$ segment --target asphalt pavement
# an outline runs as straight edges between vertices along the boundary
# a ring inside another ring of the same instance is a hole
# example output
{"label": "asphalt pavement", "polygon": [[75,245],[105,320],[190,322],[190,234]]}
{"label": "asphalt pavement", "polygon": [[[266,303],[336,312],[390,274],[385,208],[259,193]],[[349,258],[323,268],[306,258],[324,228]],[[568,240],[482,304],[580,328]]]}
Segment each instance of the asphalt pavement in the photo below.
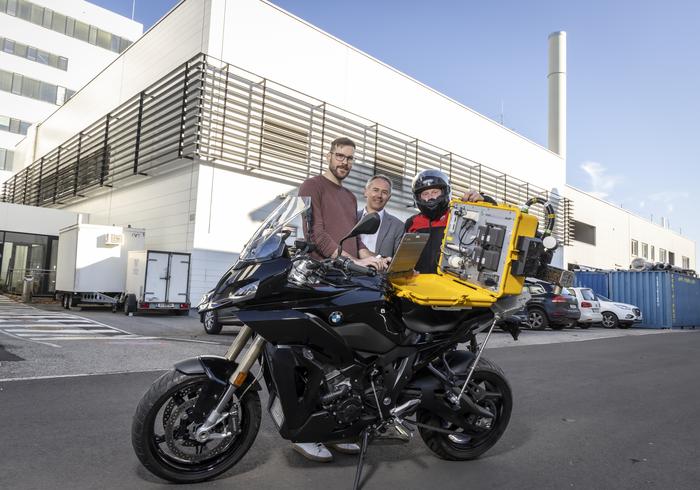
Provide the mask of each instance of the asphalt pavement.
{"label": "asphalt pavement", "polygon": [[[700,403],[697,375],[700,370],[700,331],[629,331],[616,338],[605,330],[574,331],[553,342],[555,332],[524,332],[517,345],[504,333],[495,333],[487,355],[503,368],[513,388],[515,402],[510,425],[500,442],[476,462],[447,462],[434,457],[418,437],[409,444],[400,446],[369,446],[363,489],[395,488],[604,489],[700,489],[698,408]],[[80,356],[95,349],[108,359],[91,364],[98,372],[65,372],[56,377],[32,379],[22,376],[0,376],[0,431],[3,449],[0,461],[0,489],[73,488],[146,489],[172,487],[147,472],[137,461],[130,444],[131,417],[141,395],[175,356],[185,357],[193,351],[223,350],[233,336],[214,337],[218,344],[190,343],[204,339],[194,318],[148,318],[113,316],[113,326],[143,337],[161,336],[158,323],[178,340],[146,339],[135,345],[109,340],[63,341],[60,348],[32,345],[31,349],[52,349],[60,355]],[[266,413],[255,445],[238,466],[214,481],[178,488],[337,489],[352,488],[356,458],[338,454],[333,464],[310,463],[291,450],[288,443],[280,438]],[[5,354],[18,358],[17,343],[31,343],[1,336]],[[151,371],[139,371],[143,361],[133,358],[163,351],[167,352],[149,364]],[[75,312],[85,318],[109,319],[110,312]],[[10,365],[26,363],[31,360],[4,360],[0,349],[0,374]],[[116,371],[132,371],[100,375],[112,362],[122,363]],[[74,369],[73,360],[65,368]]]}

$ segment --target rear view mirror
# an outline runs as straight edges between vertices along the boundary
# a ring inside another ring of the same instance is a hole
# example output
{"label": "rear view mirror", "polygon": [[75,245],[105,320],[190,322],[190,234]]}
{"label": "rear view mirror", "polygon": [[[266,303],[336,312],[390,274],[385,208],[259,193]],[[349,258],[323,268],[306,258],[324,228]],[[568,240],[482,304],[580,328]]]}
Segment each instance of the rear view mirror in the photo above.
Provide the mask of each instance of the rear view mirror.
{"label": "rear view mirror", "polygon": [[378,213],[374,212],[365,215],[340,242],[339,246],[338,255],[340,255],[342,251],[342,244],[346,239],[363,234],[372,234],[377,232],[380,226],[381,220]]}

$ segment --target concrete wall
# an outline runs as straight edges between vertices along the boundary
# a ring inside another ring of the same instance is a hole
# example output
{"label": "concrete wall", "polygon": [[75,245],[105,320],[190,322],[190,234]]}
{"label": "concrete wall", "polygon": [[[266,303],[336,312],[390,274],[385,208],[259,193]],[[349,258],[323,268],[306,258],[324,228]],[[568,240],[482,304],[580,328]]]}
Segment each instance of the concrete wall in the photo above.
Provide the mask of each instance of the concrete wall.
{"label": "concrete wall", "polygon": [[166,251],[191,252],[194,234],[194,215],[196,207],[196,193],[198,173],[197,165],[193,163],[189,166],[155,178],[145,179],[140,182],[105,193],[65,207],[66,210],[77,212],[89,212],[91,224],[127,226],[146,229],[146,248]]}
{"label": "concrete wall", "polygon": [[[78,223],[79,217],[78,213],[65,210],[43,208],[7,203],[0,203],[0,231],[10,231],[14,232],[36,234],[58,236],[59,229]],[[81,217],[83,223],[88,223],[88,217],[86,214]]]}
{"label": "concrete wall", "polygon": [[[690,257],[690,268],[695,269],[697,265],[695,242],[671,230],[658,225],[605,201],[595,198],[571,186],[566,186],[564,195],[574,201],[574,215],[576,220],[596,227],[596,246],[576,241],[565,250],[565,263],[570,263],[605,269],[612,268],[627,268],[635,257],[631,253],[631,240],[636,239],[639,243],[639,256],[642,255],[642,242],[655,247],[655,261],[659,261],[659,248],[674,252],[676,258],[675,265],[682,266],[681,256]],[[651,256],[646,259],[651,262]]]}

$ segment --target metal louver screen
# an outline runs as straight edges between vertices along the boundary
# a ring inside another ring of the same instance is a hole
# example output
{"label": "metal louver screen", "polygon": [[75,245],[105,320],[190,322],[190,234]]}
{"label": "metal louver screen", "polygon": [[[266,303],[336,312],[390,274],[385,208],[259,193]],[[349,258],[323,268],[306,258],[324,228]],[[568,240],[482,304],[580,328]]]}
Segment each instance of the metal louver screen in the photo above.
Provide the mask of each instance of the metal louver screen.
{"label": "metal louver screen", "polygon": [[[439,148],[226,63],[200,54],[185,63],[9,179],[3,186],[2,201],[41,206],[60,206],[176,168],[188,159],[210,162],[232,170],[297,185],[307,178],[323,172],[329,142],[342,135],[351,138],[357,145],[353,170],[344,184],[359,196],[367,179],[378,172],[392,179],[394,190],[392,200],[399,205],[411,206],[413,199],[410,190],[411,179],[418,171],[436,167],[450,175],[454,196],[470,188],[477,189],[501,202],[520,206],[530,197],[540,196],[550,200],[558,214],[555,237],[570,245],[573,234],[573,208],[572,201],[463,157]],[[543,209],[534,206],[531,212],[543,220]]]}

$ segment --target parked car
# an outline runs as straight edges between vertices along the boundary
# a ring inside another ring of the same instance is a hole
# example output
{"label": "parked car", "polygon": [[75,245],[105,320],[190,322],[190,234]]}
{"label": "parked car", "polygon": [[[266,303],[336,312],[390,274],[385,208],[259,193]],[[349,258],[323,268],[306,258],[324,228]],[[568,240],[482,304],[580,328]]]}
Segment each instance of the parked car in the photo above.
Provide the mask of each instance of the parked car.
{"label": "parked car", "polygon": [[594,292],[592,289],[583,287],[572,287],[567,289],[568,293],[576,298],[581,315],[578,321],[578,326],[581,328],[588,328],[594,324],[601,324],[603,320],[599,301],[597,300]]}
{"label": "parked car", "polygon": [[[233,306],[225,307],[214,310],[209,310],[203,313],[199,312],[200,321],[203,325],[206,333],[213,335],[219,334],[224,326],[242,326],[243,324],[238,318],[236,314],[237,309]],[[236,272],[231,268],[222,276],[215,287],[203,295],[199,302],[198,306],[206,304],[216,298],[225,298],[227,294],[227,290],[236,281],[231,278]]]}
{"label": "parked car", "polygon": [[528,326],[534,330],[543,330],[549,326],[554,330],[560,330],[568,326],[575,326],[580,316],[580,311],[577,305],[576,299],[564,290],[559,294],[555,294],[553,285],[545,282],[526,282],[525,286],[531,294],[531,299],[527,302]]}
{"label": "parked car", "polygon": [[604,296],[596,294],[596,299],[600,302],[600,306],[603,319],[601,324],[606,328],[628,328],[635,323],[639,323],[643,320],[643,316],[640,310],[637,306],[619,302],[615,302]]}

